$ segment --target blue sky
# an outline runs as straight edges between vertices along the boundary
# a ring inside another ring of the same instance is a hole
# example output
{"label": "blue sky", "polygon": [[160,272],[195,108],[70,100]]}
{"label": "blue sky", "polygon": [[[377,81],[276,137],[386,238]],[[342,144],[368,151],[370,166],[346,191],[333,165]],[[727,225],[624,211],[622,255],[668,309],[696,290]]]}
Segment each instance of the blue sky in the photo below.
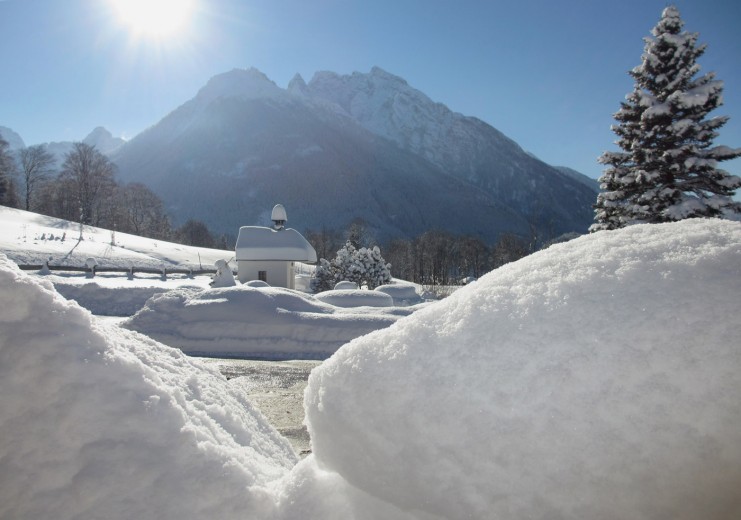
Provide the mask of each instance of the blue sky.
{"label": "blue sky", "polygon": [[[315,71],[368,72],[374,64],[407,80],[414,87],[455,111],[485,120],[548,163],[569,166],[596,178],[602,170],[595,158],[604,150],[613,149],[612,116],[633,84],[626,71],[639,64],[644,41],[668,2],[649,0],[537,0],[501,1],[373,0],[197,0],[192,19],[184,29],[165,41],[138,36],[118,17],[109,0],[0,0],[0,125],[12,128],[29,144],[57,140],[82,140],[95,126],[104,126],[115,135],[131,138],[192,97],[214,75],[235,68],[257,67],[283,88],[297,71],[308,81]],[[725,84],[725,105],[712,114],[732,117],[715,143],[741,148],[741,3],[737,0],[677,0],[687,30],[700,33],[700,40],[709,46],[700,62],[703,71],[714,71]],[[723,165],[733,173],[741,174],[741,159]]]}

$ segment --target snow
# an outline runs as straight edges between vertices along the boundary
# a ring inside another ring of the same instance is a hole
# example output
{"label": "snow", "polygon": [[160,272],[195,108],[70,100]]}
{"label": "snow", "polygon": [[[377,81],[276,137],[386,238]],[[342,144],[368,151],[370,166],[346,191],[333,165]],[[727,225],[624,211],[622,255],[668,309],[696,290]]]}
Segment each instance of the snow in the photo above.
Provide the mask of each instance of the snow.
{"label": "snow", "polygon": [[[427,306],[387,327],[350,341],[311,373],[305,395],[306,420],[314,452],[302,461],[253,406],[235,380],[227,382],[214,368],[139,334],[107,323],[59,296],[45,277],[24,274],[0,254],[0,518],[154,518],[421,520],[463,518],[735,519],[741,517],[741,348],[741,222],[693,219],[670,224],[638,225],[615,231],[595,233],[552,247],[494,271],[442,301]],[[178,335],[188,327],[203,334],[202,342],[218,341],[227,324],[244,324],[245,329],[266,329],[266,342],[282,344],[314,334],[301,326],[328,318],[352,317],[358,309],[338,309],[287,289],[239,286],[215,289],[184,288],[154,296],[132,322],[148,314],[164,334]],[[379,316],[395,316],[399,309],[375,309]]]}
{"label": "snow", "polygon": [[224,260],[220,259],[215,262],[216,272],[211,283],[211,286],[216,288],[221,287],[231,287],[237,284],[231,269]]}
{"label": "snow", "polygon": [[84,225],[80,241],[80,227],[77,223],[11,208],[0,206],[0,250],[18,264],[41,265],[51,257],[50,265],[65,265],[84,266],[87,258],[95,258],[99,266],[128,268],[132,266],[154,268],[177,267],[197,269],[203,267],[212,268],[218,259],[233,259],[235,252],[181,245]]}
{"label": "snow", "polygon": [[393,298],[385,293],[367,290],[355,289],[340,289],[321,292],[314,296],[317,300],[339,307],[349,308],[369,306],[370,307],[392,307],[394,304]]}
{"label": "snow", "polygon": [[62,299],[48,282],[22,273],[4,255],[0,257],[0,395],[0,518],[76,519],[83,518],[129,519],[134,518],[236,518],[248,511],[263,519],[269,515],[274,503],[264,486],[284,475],[298,460],[291,446],[270,426],[236,386],[231,386],[216,370],[145,337],[101,322],[73,303]]}
{"label": "snow", "polygon": [[352,486],[408,511],[418,510],[445,518],[675,518],[741,518],[741,348],[741,298],[741,224],[696,219],[675,224],[633,226],[620,231],[602,232],[561,244],[499,269],[391,327],[353,341],[312,372],[304,399],[315,458],[322,469],[342,475]]}
{"label": "snow", "polygon": [[393,298],[394,305],[401,306],[415,305],[423,302],[421,297],[418,293],[414,285],[407,283],[395,283],[393,284],[387,284],[375,288],[375,291],[381,292],[387,294]]}
{"label": "snow", "polygon": [[[349,309],[338,308],[338,303],[359,303],[366,306],[376,303],[379,297],[390,305],[392,299],[386,295],[369,291],[331,291],[337,293],[348,293],[352,301],[326,303],[314,296],[283,288],[240,286],[205,290],[190,288],[184,288],[153,296],[140,311],[121,325],[191,354],[227,357],[241,357],[275,359],[324,359],[330,356],[344,343],[377,329],[386,327],[417,309],[375,308]],[[355,294],[363,292],[366,296]]]}
{"label": "snow", "polygon": [[260,260],[279,260],[309,262],[317,262],[316,251],[299,232],[291,228],[277,230],[260,226],[242,226],[239,230],[236,247],[236,257],[238,261],[247,260],[251,261]]}

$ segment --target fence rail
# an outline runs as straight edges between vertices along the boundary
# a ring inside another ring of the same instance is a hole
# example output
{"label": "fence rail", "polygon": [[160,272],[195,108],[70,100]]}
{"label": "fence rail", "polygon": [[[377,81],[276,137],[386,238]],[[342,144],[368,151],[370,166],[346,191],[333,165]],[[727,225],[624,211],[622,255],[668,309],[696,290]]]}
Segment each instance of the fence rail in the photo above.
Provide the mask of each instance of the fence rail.
{"label": "fence rail", "polygon": [[165,277],[169,274],[182,274],[192,276],[214,274],[218,271],[214,268],[205,268],[193,269],[169,267],[158,268],[146,267],[125,267],[103,266],[95,266],[91,268],[86,266],[35,264],[18,264],[19,269],[30,271],[46,269],[53,271],[82,272],[93,276],[97,273],[109,272],[112,273],[120,272],[132,276],[136,273],[155,274]]}

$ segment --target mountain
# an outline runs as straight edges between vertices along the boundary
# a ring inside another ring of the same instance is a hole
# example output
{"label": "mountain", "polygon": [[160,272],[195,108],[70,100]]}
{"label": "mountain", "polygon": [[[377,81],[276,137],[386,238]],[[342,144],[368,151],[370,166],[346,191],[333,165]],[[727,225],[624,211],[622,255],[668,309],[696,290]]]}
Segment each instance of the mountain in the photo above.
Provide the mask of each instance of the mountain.
{"label": "mountain", "polygon": [[[96,127],[93,131],[84,138],[82,142],[95,147],[103,154],[108,155],[113,152],[126,142],[124,139],[113,136],[109,131],[102,127]],[[69,141],[41,143],[49,153],[55,157],[55,167],[58,168],[63,164],[65,154],[71,151],[73,147],[73,142]],[[11,150],[18,150],[26,147],[25,143],[21,136],[9,128],[0,126],[0,137],[9,142]]]}
{"label": "mountain", "polygon": [[587,186],[594,191],[597,192],[600,190],[600,182],[597,180],[587,176],[580,172],[569,167],[563,166],[555,166],[556,169],[562,173]]}
{"label": "mountain", "polygon": [[436,103],[402,79],[375,67],[369,73],[344,76],[329,72],[317,72],[308,84],[298,74],[284,90],[256,69],[236,69],[214,77],[190,100],[110,155],[118,166],[120,180],[144,182],[160,195],[179,222],[192,217],[204,221],[216,232],[235,233],[240,225],[267,224],[272,206],[280,201],[288,210],[289,224],[300,229],[344,229],[355,218],[362,218],[379,240],[395,237],[412,237],[434,228],[475,235],[491,243],[505,232],[546,240],[567,232],[585,232],[591,221],[595,191],[524,152],[515,142],[481,120],[452,112],[442,104]]}
{"label": "mountain", "polygon": [[8,127],[0,126],[0,138],[6,141],[9,145],[9,150],[16,150],[20,149],[25,148],[25,144],[21,136]]}
{"label": "mountain", "polygon": [[96,127],[90,134],[83,139],[84,143],[97,148],[97,150],[106,155],[110,154],[123,145],[126,141],[119,137],[114,137],[109,131],[102,127]]}

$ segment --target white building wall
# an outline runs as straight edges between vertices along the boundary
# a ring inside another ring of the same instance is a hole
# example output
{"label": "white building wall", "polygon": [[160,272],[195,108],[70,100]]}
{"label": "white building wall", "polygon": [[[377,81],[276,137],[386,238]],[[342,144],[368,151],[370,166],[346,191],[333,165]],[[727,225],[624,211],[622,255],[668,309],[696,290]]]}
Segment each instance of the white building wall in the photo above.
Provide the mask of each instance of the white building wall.
{"label": "white building wall", "polygon": [[295,289],[295,285],[294,262],[288,261],[277,261],[255,260],[254,261],[238,260],[238,278],[241,283],[253,280],[260,280],[260,271],[265,271],[266,275],[265,281],[271,286],[278,287],[283,287],[291,289]]}

